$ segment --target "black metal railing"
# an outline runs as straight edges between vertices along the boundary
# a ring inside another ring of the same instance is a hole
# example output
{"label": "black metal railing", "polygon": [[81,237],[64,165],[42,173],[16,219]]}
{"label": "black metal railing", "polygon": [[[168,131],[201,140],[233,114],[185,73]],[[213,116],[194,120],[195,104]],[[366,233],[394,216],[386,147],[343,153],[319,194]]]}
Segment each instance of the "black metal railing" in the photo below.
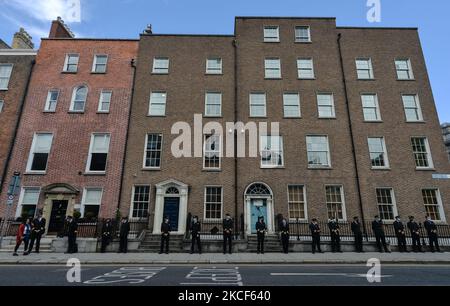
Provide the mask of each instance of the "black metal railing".
{"label": "black metal railing", "polygon": [[[290,220],[289,223],[290,240],[307,241],[312,241],[311,232],[309,228],[309,222],[304,220],[297,219],[295,220]],[[444,224],[436,224],[440,245],[446,246],[450,246],[450,225]],[[339,227],[340,237],[342,241],[354,241],[354,235],[351,229],[351,222],[345,221],[338,221]],[[384,232],[387,239],[391,244],[397,244],[397,239],[393,223],[384,223],[383,226]],[[376,241],[375,235],[372,229],[372,221],[364,221],[366,232],[362,235],[367,242],[372,242]],[[321,230],[321,239],[325,241],[330,240],[331,238],[328,222],[319,221],[318,223]],[[428,243],[428,238],[427,233],[422,224],[419,223],[422,243]],[[407,224],[404,222],[407,245],[412,245],[412,240],[410,231],[407,228]],[[279,231],[279,226],[277,223],[276,228],[277,234]],[[361,225],[361,231],[363,228],[361,223]]]}
{"label": "black metal railing", "polygon": [[[208,219],[206,220],[199,220],[201,227],[200,235],[202,239],[209,240],[223,240],[223,219]],[[244,229],[244,218],[243,213],[239,218],[237,225],[237,231],[233,227],[233,235],[234,239],[243,239],[245,230]],[[190,233],[192,221],[192,214],[188,212],[186,227],[185,239],[189,239],[191,237],[191,233]],[[236,220],[233,221],[236,222]]]}

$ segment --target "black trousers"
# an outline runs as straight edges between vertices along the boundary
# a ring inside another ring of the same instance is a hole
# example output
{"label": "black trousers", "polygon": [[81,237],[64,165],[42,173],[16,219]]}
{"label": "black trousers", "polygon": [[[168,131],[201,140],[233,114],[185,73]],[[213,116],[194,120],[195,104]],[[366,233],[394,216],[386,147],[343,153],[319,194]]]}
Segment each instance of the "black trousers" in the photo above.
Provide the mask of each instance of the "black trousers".
{"label": "black trousers", "polygon": [[319,252],[323,252],[321,251],[320,240],[320,235],[313,234],[312,237],[312,252],[315,253],[316,249],[316,247]]}
{"label": "black trousers", "polygon": [[265,233],[257,233],[257,253],[264,253],[264,243]]}
{"label": "black trousers", "polygon": [[388,252],[388,250],[386,242],[385,235],[383,234],[375,234],[376,242],[379,252],[382,252],[382,248],[384,248],[384,251],[387,252]]}
{"label": "black trousers", "polygon": [[400,252],[405,252],[407,251],[406,240],[406,236],[401,234],[398,234],[397,237],[397,241],[398,247]]}
{"label": "black trousers", "polygon": [[289,250],[289,234],[281,234],[281,240],[282,244],[283,252],[287,254]]}
{"label": "black trousers", "polygon": [[196,243],[197,245],[197,246],[199,254],[201,254],[201,244],[200,235],[198,234],[192,234],[191,245],[191,253],[194,253],[195,245]]}
{"label": "black trousers", "polygon": [[223,236],[223,253],[226,253],[227,251],[227,245],[228,247],[228,251],[231,255],[232,251],[232,234],[230,233],[224,233]]}
{"label": "black trousers", "polygon": [[340,235],[333,233],[331,235],[331,242],[332,252],[339,252],[341,251],[340,244]]}
{"label": "black trousers", "polygon": [[422,248],[420,240],[420,235],[415,233],[413,233],[411,234],[412,240],[412,247],[414,252],[418,252],[417,251],[421,252],[422,250]]}
{"label": "black trousers", "polygon": [[363,237],[362,233],[356,233],[355,235],[354,233],[355,245],[356,252],[362,252],[363,250]]}
{"label": "black trousers", "polygon": [[68,238],[68,248],[67,252],[70,253],[76,253],[76,251],[77,251],[75,246],[76,244],[76,235],[69,235]]}
{"label": "black trousers", "polygon": [[437,251],[440,252],[440,249],[438,241],[438,237],[436,233],[431,233],[428,235],[429,239],[430,250],[434,253],[435,247]]}
{"label": "black trousers", "polygon": [[122,236],[120,237],[119,248],[119,252],[122,253],[127,253],[128,249],[128,236]]}
{"label": "black trousers", "polygon": [[31,252],[34,246],[35,241],[36,242],[36,246],[35,249],[36,253],[39,253],[41,237],[42,237],[42,233],[41,231],[37,232],[33,231],[31,233],[29,247],[28,252]]}
{"label": "black trousers", "polygon": [[169,246],[170,234],[161,234],[161,240],[160,249],[160,253],[163,253],[165,246],[165,252],[168,253],[169,253]]}
{"label": "black trousers", "polygon": [[106,249],[110,242],[110,237],[106,236],[102,236],[101,251],[101,253],[105,253],[106,251]]}
{"label": "black trousers", "polygon": [[15,247],[14,249],[14,253],[17,253],[17,251],[22,243],[23,241],[24,243],[24,253],[27,252],[28,248],[29,240],[29,238],[23,238],[25,239],[18,241],[20,242],[17,242]]}

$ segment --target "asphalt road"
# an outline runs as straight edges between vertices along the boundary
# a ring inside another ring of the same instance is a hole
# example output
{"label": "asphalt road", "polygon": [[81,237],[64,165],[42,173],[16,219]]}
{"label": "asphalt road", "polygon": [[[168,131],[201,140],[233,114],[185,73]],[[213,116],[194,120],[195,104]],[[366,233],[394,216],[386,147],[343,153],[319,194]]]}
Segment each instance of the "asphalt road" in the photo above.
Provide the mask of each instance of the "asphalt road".
{"label": "asphalt road", "polygon": [[[48,285],[55,286],[91,286],[106,285],[123,286],[127,285],[152,286],[265,286],[352,285],[363,286],[418,285],[437,286],[450,285],[450,265],[382,265],[381,270],[381,283],[368,283],[366,276],[369,268],[361,265],[277,265],[269,266],[265,265],[213,266],[163,266],[108,266],[82,265],[79,275],[81,282],[68,282],[66,277],[70,267],[60,266],[22,266],[6,266],[0,266],[0,286],[21,286],[25,285],[38,286]],[[72,269],[69,274],[75,281],[77,275]]]}

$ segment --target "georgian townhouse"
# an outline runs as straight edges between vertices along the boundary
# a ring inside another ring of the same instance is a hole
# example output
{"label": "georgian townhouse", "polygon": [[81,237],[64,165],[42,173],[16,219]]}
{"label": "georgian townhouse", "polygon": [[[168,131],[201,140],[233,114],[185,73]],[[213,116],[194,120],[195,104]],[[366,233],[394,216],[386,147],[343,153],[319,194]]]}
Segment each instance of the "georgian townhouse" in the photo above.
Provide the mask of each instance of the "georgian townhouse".
{"label": "georgian townhouse", "polygon": [[[180,235],[186,231],[186,215],[197,215],[206,222],[219,222],[227,212],[243,223],[245,232],[252,235],[257,216],[265,216],[270,233],[275,231],[278,215],[305,222],[314,217],[324,220],[335,218],[345,221],[357,215],[367,220],[378,214],[388,223],[397,215],[415,215],[420,221],[427,213],[436,221],[445,222],[449,213],[450,181],[445,177],[450,173],[417,29],[337,28],[335,18],[298,18],[236,17],[234,36],[206,35],[157,35],[149,31],[141,36],[137,73],[120,206],[122,214],[149,219],[150,229],[157,234],[163,217],[168,215]],[[194,113],[201,117],[204,125],[212,121],[223,124],[222,135],[211,136],[207,131],[191,131],[192,149],[199,143],[204,157],[180,157],[173,153],[173,146],[178,147],[179,121],[193,127]],[[258,157],[226,157],[228,133],[236,139],[245,134],[247,143],[251,142],[246,123],[279,123],[279,134],[272,134],[270,129],[257,134]],[[245,125],[232,130],[225,127],[224,122],[240,122]]]}
{"label": "georgian townhouse", "polygon": [[16,129],[22,113],[22,107],[35,58],[37,51],[33,50],[34,46],[32,42],[31,37],[23,28],[19,32],[15,33],[11,47],[0,39],[0,192],[4,182],[8,183],[9,178],[5,176],[8,162],[10,158]]}
{"label": "georgian townhouse", "polygon": [[[138,40],[90,39],[76,39],[60,18],[53,22],[49,37],[42,40],[24,107],[23,115],[18,129],[7,176],[11,176],[14,171],[20,172],[22,176],[20,197],[15,200],[13,208],[15,217],[34,216],[41,209],[47,221],[49,234],[60,232],[65,216],[79,211],[83,217],[89,220],[101,217],[115,216],[119,195],[134,72],[133,63],[137,55]],[[4,186],[1,201],[5,201],[5,191],[8,186]]]}

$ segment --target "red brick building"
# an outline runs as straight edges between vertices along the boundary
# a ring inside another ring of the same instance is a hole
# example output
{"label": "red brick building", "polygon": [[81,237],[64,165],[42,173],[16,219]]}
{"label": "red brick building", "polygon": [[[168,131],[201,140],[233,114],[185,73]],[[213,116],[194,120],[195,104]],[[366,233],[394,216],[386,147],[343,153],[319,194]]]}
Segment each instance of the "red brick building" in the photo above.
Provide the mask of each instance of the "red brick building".
{"label": "red brick building", "polygon": [[[133,62],[137,55],[138,41],[132,40],[96,39],[75,39],[70,31],[60,19],[53,22],[49,38],[42,40],[24,107],[23,116],[18,129],[11,161],[9,165],[8,177],[15,171],[22,172],[22,188],[20,196],[14,203],[14,213],[16,217],[34,215],[37,210],[42,210],[49,223],[48,231],[54,233],[60,230],[66,215],[72,215],[75,209],[80,211],[83,217],[90,219],[115,216],[119,195],[122,169],[129,114],[134,71]],[[6,186],[4,186],[1,201],[4,203]]]}

